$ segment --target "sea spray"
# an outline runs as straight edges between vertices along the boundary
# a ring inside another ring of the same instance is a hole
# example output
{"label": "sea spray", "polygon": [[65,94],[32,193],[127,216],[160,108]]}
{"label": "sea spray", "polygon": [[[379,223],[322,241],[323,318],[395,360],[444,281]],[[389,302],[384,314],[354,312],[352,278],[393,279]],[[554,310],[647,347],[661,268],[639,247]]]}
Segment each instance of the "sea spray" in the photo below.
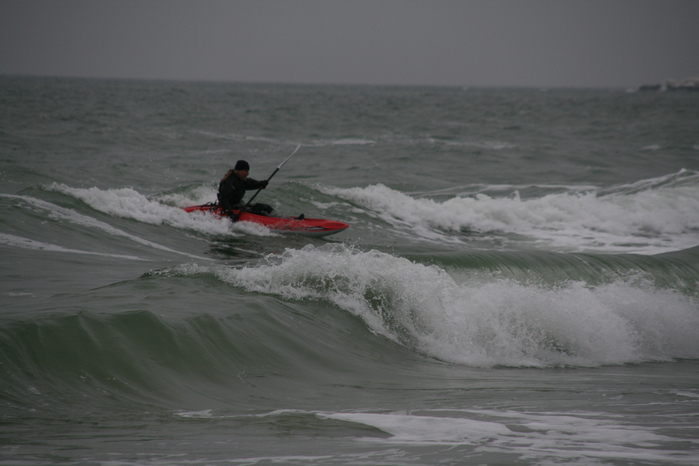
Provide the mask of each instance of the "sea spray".
{"label": "sea spray", "polygon": [[161,225],[165,224],[179,228],[197,231],[204,233],[223,234],[230,233],[230,223],[212,216],[201,214],[193,215],[179,209],[152,200],[132,188],[110,189],[103,190],[95,187],[89,188],[74,188],[60,184],[54,183],[44,188],[50,191],[55,191],[79,199],[92,208],[109,215],[136,220],[143,223],[155,225]]}
{"label": "sea spray", "polygon": [[489,279],[464,272],[452,274],[437,266],[420,264],[407,259],[374,250],[362,251],[348,245],[328,245],[321,247],[307,246],[301,249],[288,249],[282,254],[267,256],[266,261],[255,267],[233,268],[220,266],[209,268],[179,268],[177,273],[211,272],[224,281],[247,291],[279,296],[285,299],[326,301],[363,319],[370,330],[426,355],[449,362],[482,367],[503,366],[594,366],[699,357],[699,344],[694,337],[699,328],[696,299],[670,289],[659,289],[644,280],[621,278],[611,283],[592,286],[580,281],[546,284],[505,279],[494,273]]}
{"label": "sea spray", "polygon": [[[152,200],[140,193],[130,188],[112,189],[103,190],[95,187],[91,188],[74,188],[54,183],[45,189],[63,193],[81,200],[97,211],[118,217],[132,219],[143,223],[155,225],[169,225],[173,227],[206,234],[232,236],[243,234],[250,234],[258,236],[272,236],[276,234],[264,227],[245,222],[235,225],[227,219],[200,212],[189,213],[179,208],[170,206],[162,203],[158,200]],[[172,201],[172,196],[165,196],[166,199]],[[180,197],[174,196],[177,200],[181,201]]]}
{"label": "sea spray", "polygon": [[438,201],[425,197],[414,197],[381,184],[351,188],[317,187],[322,191],[346,200],[373,214],[394,228],[407,229],[418,236],[430,240],[439,238],[447,242],[454,239],[448,232],[473,231],[483,233],[513,233],[537,238],[537,243],[573,251],[637,252],[665,252],[669,248],[682,249],[695,245],[695,233],[699,226],[699,174],[685,169],[673,175],[617,187],[612,190],[581,190],[571,185],[565,192],[549,194],[537,198],[521,199],[516,190],[510,195],[497,197],[481,193],[463,197],[458,195],[443,201]]}

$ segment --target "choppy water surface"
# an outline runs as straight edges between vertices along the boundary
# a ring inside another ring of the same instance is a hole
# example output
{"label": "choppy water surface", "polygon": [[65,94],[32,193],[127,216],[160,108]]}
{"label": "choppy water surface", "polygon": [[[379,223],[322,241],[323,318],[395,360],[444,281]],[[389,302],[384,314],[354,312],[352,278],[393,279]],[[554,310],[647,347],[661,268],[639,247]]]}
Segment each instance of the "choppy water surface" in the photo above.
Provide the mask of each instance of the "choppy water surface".
{"label": "choppy water surface", "polygon": [[[300,86],[14,78],[0,78],[0,420],[0,464],[368,464],[696,464],[699,459],[699,304],[699,97],[691,93],[638,93],[621,90],[556,90]],[[277,234],[258,226],[184,212],[180,207],[214,201],[219,178],[240,158],[250,161],[253,178],[266,178],[300,143],[300,149],[257,198],[285,213],[340,220],[352,225],[346,232],[320,239]]]}

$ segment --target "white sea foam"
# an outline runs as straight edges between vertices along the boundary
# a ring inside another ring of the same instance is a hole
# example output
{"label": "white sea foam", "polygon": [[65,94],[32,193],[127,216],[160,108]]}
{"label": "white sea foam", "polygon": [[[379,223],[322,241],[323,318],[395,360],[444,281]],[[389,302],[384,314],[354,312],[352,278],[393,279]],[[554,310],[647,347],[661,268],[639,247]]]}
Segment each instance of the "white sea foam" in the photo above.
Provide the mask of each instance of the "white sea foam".
{"label": "white sea foam", "polygon": [[287,299],[314,299],[327,301],[363,319],[372,331],[427,355],[446,361],[473,366],[491,367],[500,365],[517,367],[586,366],[669,360],[675,358],[699,358],[699,317],[695,300],[672,290],[661,290],[639,283],[618,282],[594,287],[575,282],[553,288],[494,278],[488,281],[466,277],[456,279],[441,268],[414,263],[406,259],[375,251],[363,252],[341,245],[318,248],[307,246],[300,250],[288,250],[282,255],[268,257],[270,264],[240,269],[223,268],[182,268],[179,273],[212,272],[222,280],[250,291],[281,296]]}
{"label": "white sea foam", "polygon": [[[281,409],[265,413],[236,415],[214,414],[211,410],[175,412],[181,418],[204,419],[256,420],[313,417],[322,422],[341,422],[372,427],[389,435],[389,437],[370,436],[357,438],[361,442],[383,446],[380,450],[363,452],[358,462],[364,464],[370,455],[379,464],[395,464],[395,458],[390,459],[392,448],[400,446],[423,447],[426,452],[445,449],[456,449],[475,464],[479,463],[478,458],[497,456],[503,464],[508,461],[542,465],[562,464],[579,466],[617,461],[662,464],[692,465],[697,463],[699,456],[695,449],[688,449],[686,445],[697,445],[699,442],[684,434],[683,440],[659,433],[657,429],[631,423],[618,416],[597,412],[542,412],[478,409],[424,409],[413,411],[383,412],[356,411],[352,412],[312,411],[293,409]],[[265,457],[248,459],[253,465],[260,461],[299,464],[313,464],[317,461],[345,464],[350,455],[342,454],[342,460],[330,456],[308,457]],[[673,430],[693,429],[693,425],[672,423]]]}
{"label": "white sea foam", "polygon": [[216,191],[212,186],[206,185],[201,185],[190,189],[185,193],[174,193],[162,194],[155,196],[150,200],[159,202],[165,204],[182,208],[188,206],[205,204],[215,199],[216,199]]}
{"label": "white sea foam", "polygon": [[197,411],[179,411],[175,413],[175,414],[184,418],[188,418],[203,419],[210,418],[214,417],[210,408],[205,410]]}
{"label": "white sea foam", "polygon": [[347,200],[374,214],[398,230],[410,230],[414,235],[431,240],[453,241],[454,237],[443,233],[466,229],[480,232],[513,233],[529,236],[534,240],[559,249],[580,251],[632,252],[651,254],[692,247],[699,243],[699,191],[695,175],[690,184],[685,180],[673,184],[649,183],[641,189],[618,189],[607,194],[598,194],[592,191],[551,194],[539,198],[522,200],[517,195],[497,198],[482,194],[470,197],[455,197],[443,202],[422,198],[415,198],[380,184],[359,188],[342,188],[320,187],[324,192]]}
{"label": "white sea foam", "polygon": [[[50,218],[90,228],[95,228],[111,235],[119,237],[123,237],[140,244],[157,249],[183,255],[192,258],[210,260],[206,258],[174,250],[165,246],[149,241],[116,228],[108,224],[93,218],[39,199],[27,196],[0,194],[0,197],[17,199],[42,210]],[[61,185],[54,185],[61,189]],[[66,189],[71,189],[73,188],[62,187]]]}
{"label": "white sea foam", "polygon": [[[158,200],[151,200],[142,194],[129,188],[102,190],[98,188],[74,188],[54,183],[48,189],[64,193],[81,200],[94,209],[113,216],[132,219],[144,223],[156,225],[168,225],[176,228],[189,230],[207,234],[234,236],[242,233],[260,236],[274,236],[275,234],[265,227],[247,222],[232,224],[228,219],[224,219],[205,213],[200,212],[188,213],[178,207],[174,207],[164,204]],[[204,199],[211,199],[212,191],[208,188],[204,187],[193,192],[194,202],[192,196],[176,195],[166,195],[161,197],[164,201],[173,202],[179,205],[194,205],[198,199],[204,204]]]}
{"label": "white sea foam", "polygon": [[133,260],[147,260],[134,256],[103,253],[65,248],[57,245],[36,241],[30,239],[9,234],[0,233],[0,243],[12,247],[16,247],[26,249],[38,250],[52,252],[71,253],[78,254],[95,255],[99,256]]}
{"label": "white sea foam", "polygon": [[418,414],[404,413],[316,413],[319,418],[357,423],[374,427],[392,435],[388,440],[374,437],[364,438],[366,442],[408,445],[439,445],[472,448],[481,453],[511,454],[522,460],[536,464],[557,464],[586,465],[618,460],[625,462],[631,461],[676,464],[696,464],[699,456],[695,451],[677,450],[677,440],[660,434],[649,428],[620,422],[616,419],[596,413],[526,413],[510,411],[476,410],[449,410],[448,416],[438,410],[423,411]]}
{"label": "white sea foam", "polygon": [[179,208],[169,206],[149,199],[132,188],[111,189],[103,190],[95,187],[89,188],[73,188],[62,184],[52,183],[47,189],[63,193],[81,200],[96,210],[114,216],[133,219],[144,223],[158,225],[169,225],[177,228],[188,229],[205,233],[224,234],[230,234],[230,223],[210,215],[200,213],[190,214]]}

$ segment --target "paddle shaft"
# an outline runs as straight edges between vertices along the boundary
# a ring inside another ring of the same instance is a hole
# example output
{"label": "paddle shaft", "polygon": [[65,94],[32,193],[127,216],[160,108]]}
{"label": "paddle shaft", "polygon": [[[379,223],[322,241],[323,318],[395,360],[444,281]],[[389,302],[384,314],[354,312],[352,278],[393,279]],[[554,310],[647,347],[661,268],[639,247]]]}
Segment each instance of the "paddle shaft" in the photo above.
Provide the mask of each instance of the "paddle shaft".
{"label": "paddle shaft", "polygon": [[[286,158],[275,170],[269,177],[267,180],[267,183],[271,180],[273,176],[277,173],[288,160],[300,149],[301,145],[298,145],[291,155]],[[244,212],[251,203],[252,201],[259,193],[263,188],[261,188],[257,190],[257,191],[248,201],[245,205],[241,211],[242,212]]]}

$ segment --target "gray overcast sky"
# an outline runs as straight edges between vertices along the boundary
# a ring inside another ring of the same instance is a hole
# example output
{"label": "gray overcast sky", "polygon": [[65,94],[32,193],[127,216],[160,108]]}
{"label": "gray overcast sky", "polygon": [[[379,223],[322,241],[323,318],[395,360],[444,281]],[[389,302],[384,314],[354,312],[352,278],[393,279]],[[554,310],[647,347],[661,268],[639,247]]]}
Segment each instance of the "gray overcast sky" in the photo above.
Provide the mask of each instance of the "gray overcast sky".
{"label": "gray overcast sky", "polygon": [[699,76],[699,0],[341,0],[259,0],[255,1],[163,0],[0,0],[0,74],[260,82],[498,86],[628,87]]}

